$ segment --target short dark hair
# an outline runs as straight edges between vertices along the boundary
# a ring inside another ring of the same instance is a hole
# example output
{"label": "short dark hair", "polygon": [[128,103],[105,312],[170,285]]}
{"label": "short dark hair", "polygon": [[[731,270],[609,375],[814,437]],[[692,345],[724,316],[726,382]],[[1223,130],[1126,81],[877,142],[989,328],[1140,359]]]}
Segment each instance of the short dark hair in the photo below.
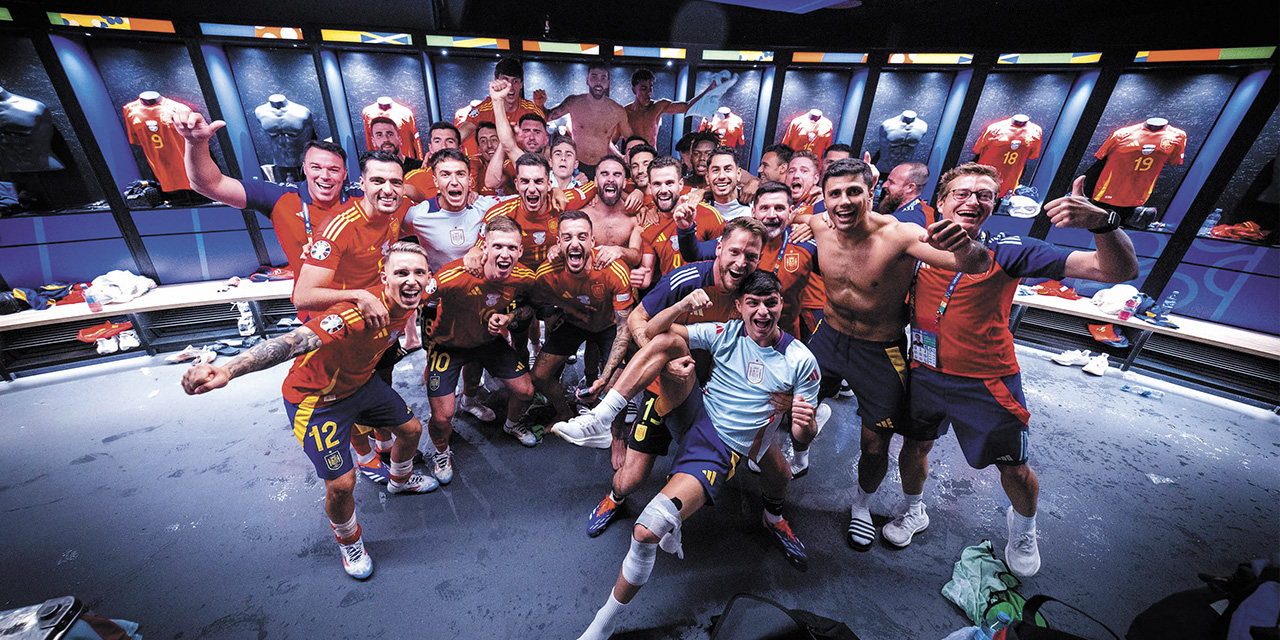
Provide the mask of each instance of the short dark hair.
{"label": "short dark hair", "polygon": [[470,169],[470,162],[468,156],[459,149],[447,148],[435,152],[430,158],[429,163],[433,170],[440,162],[448,160],[461,162]]}
{"label": "short dark hair", "polygon": [[485,120],[481,120],[477,125],[477,131],[481,129],[492,129],[496,131],[496,126],[493,121]]}
{"label": "short dark hair", "polygon": [[389,118],[384,116],[380,116],[371,120],[369,124],[370,130],[371,130],[373,126],[380,125],[389,125],[398,131],[398,128],[395,122]]}
{"label": "short dark hair", "polygon": [[551,138],[548,148],[553,149],[557,146],[566,144],[573,148],[576,154],[578,148],[576,142],[571,135],[557,134]]}
{"label": "short dark hair", "polygon": [[566,221],[575,220],[586,220],[590,228],[594,229],[592,223],[590,216],[581,210],[569,210],[560,214],[558,221],[558,225],[563,225]]}
{"label": "short dark hair", "polygon": [[441,121],[431,124],[428,130],[428,140],[429,142],[432,132],[439,130],[447,130],[452,132],[457,143],[461,146],[461,136],[459,131],[456,126],[448,122]]}
{"label": "short dark hair", "polygon": [[727,155],[731,157],[734,161],[735,167],[738,163],[734,148],[722,145],[718,145],[712,152],[708,160],[709,162],[718,156]]}
{"label": "short dark hair", "polygon": [[794,150],[789,146],[782,144],[774,144],[764,148],[761,155],[762,159],[765,154],[774,153],[785,164],[789,164],[790,161],[794,154]]}
{"label": "short dark hair", "polygon": [[781,296],[782,288],[780,278],[770,271],[765,269],[756,269],[741,280],[735,290],[735,298],[739,299],[747,295],[766,297],[776,294]]}
{"label": "short dark hair", "polygon": [[692,148],[694,139],[697,135],[697,132],[690,132],[681,137],[675,144],[674,148],[677,153],[688,153]]}
{"label": "short dark hair", "polygon": [[512,57],[508,57],[500,60],[496,63],[494,70],[494,78],[496,79],[500,76],[510,76],[523,80],[523,72],[522,65],[519,59]]}
{"label": "short dark hair", "polygon": [[646,81],[653,81],[655,78],[654,74],[649,69],[639,69],[633,73],[631,77],[631,83],[633,88],[642,82]]}
{"label": "short dark hair", "polygon": [[526,121],[532,120],[541,124],[546,128],[547,122],[543,117],[535,113],[525,113],[518,119],[517,126],[518,127]]}
{"label": "short dark hair", "polygon": [[630,178],[628,163],[618,156],[612,153],[608,153],[597,162],[596,167],[597,173],[600,167],[604,162],[609,161],[615,162],[620,165],[625,177]]}
{"label": "short dark hair", "polygon": [[689,149],[691,150],[701,143],[707,141],[711,142],[716,146],[720,146],[720,139],[718,135],[710,131],[701,131],[693,133]]}
{"label": "short dark hair", "polygon": [[543,168],[547,176],[551,175],[551,167],[549,161],[541,154],[525,152],[515,161],[514,166],[516,172],[518,173],[520,167],[531,166],[537,166]]}
{"label": "short dark hair", "polygon": [[362,176],[366,171],[369,162],[374,161],[394,164],[402,169],[403,174],[403,166],[396,155],[379,149],[363,153],[359,158],[359,166]]}
{"label": "short dark hair", "polygon": [[638,141],[643,143],[648,144],[647,140],[642,136],[636,135],[632,135],[624,140],[622,147],[625,150],[627,146],[634,142]]}
{"label": "short dark hair", "polygon": [[645,144],[636,146],[628,152],[628,160],[634,159],[634,156],[640,153],[649,153],[655,157],[655,160],[658,156],[658,153],[656,149],[647,143]]}
{"label": "short dark hair", "polygon": [[786,195],[789,205],[794,205],[794,200],[789,187],[780,182],[769,180],[765,180],[760,183],[753,197],[752,202],[753,206],[759,202],[761,196],[771,193],[782,193]]}
{"label": "short dark hair", "polygon": [[588,64],[587,69],[588,73],[593,70],[602,70],[611,75],[611,70],[609,66],[599,59],[596,59],[589,63]]}
{"label": "short dark hair", "polygon": [[906,162],[897,166],[906,168],[907,177],[909,182],[915,184],[921,190],[929,180],[930,174],[928,167],[924,163],[916,162]]}
{"label": "short dark hair", "polygon": [[724,223],[723,231],[720,237],[721,241],[727,240],[734,231],[745,231],[753,235],[763,243],[767,240],[767,230],[763,223],[750,216],[739,216]]}
{"label": "short dark hair", "polygon": [[676,168],[678,175],[683,176],[682,172],[683,166],[679,160],[671,156],[656,156],[651,162],[648,167],[647,173],[651,175],[655,169],[670,168]]}
{"label": "short dark hair", "polygon": [[822,158],[824,159],[832,152],[842,152],[849,153],[851,157],[854,153],[854,149],[850,145],[842,143],[838,143],[829,146],[822,154]]}
{"label": "short dark hair", "polygon": [[317,149],[338,155],[342,160],[344,164],[347,159],[347,154],[344,148],[337,143],[328,141],[315,139],[307,142],[304,147],[299,157],[299,161],[300,165],[305,164],[304,160],[308,151],[312,149]]}
{"label": "short dark hair", "polygon": [[820,182],[821,188],[825,193],[825,184],[830,178],[850,176],[860,179],[869,189],[874,187],[874,179],[870,165],[857,158],[848,158],[839,160],[830,164],[823,173]]}
{"label": "short dark hair", "polygon": [[496,216],[485,225],[484,233],[487,238],[493,232],[513,232],[523,236],[523,229],[514,219],[507,216]]}

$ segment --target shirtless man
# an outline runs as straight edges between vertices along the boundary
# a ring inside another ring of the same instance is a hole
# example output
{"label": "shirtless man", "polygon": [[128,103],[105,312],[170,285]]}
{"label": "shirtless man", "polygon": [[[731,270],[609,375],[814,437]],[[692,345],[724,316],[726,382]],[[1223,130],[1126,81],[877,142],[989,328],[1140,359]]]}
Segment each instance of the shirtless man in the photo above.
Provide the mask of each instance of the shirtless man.
{"label": "shirtless man", "polygon": [[992,263],[989,252],[952,220],[942,220],[925,229],[872,211],[871,196],[875,178],[869,165],[859,160],[840,160],[829,165],[820,182],[828,211],[810,220],[828,296],[823,319],[808,344],[820,363],[823,380],[819,398],[834,396],[843,378],[853,385],[862,422],[858,479],[846,541],[854,550],[867,551],[876,538],[868,507],[869,497],[883,480],[888,464],[888,447],[894,432],[908,424],[906,397],[907,371],[906,300],[918,260],[938,268],[969,273],[984,273]]}
{"label": "shirtless man", "polygon": [[[554,120],[568,114],[572,117],[574,138],[579,147],[578,151],[580,170],[589,177],[594,177],[595,166],[610,150],[613,142],[632,135],[632,129],[625,109],[609,98],[610,72],[604,65],[594,64],[588,68],[587,81],[589,93],[570,95],[559,105],[547,111],[547,120]],[[535,104],[545,100],[545,91],[539,90],[534,93]]]}
{"label": "shirtless man", "polygon": [[650,145],[655,145],[662,115],[667,114],[683,114],[718,84],[714,81],[705,89],[692,99],[686,102],[675,102],[668,99],[652,100],[654,74],[646,69],[640,69],[633,73],[631,81],[635,101],[625,107],[627,118],[635,135],[643,137]]}

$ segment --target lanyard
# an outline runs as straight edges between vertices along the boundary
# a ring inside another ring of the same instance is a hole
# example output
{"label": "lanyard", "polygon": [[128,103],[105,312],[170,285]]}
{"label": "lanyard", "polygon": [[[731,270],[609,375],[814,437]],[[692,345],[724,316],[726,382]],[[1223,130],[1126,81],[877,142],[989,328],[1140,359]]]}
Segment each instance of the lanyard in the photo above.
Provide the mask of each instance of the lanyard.
{"label": "lanyard", "polygon": [[784,229],[784,234],[782,240],[782,244],[775,261],[775,265],[772,272],[776,275],[781,267],[784,256],[789,240],[789,234],[790,228],[788,227]]}
{"label": "lanyard", "polygon": [[[964,272],[956,272],[944,294],[937,309],[934,329],[937,330],[948,307],[955,290],[963,276]],[[917,261],[915,267],[909,298],[911,317],[914,322],[915,314],[916,287],[922,263]],[[985,248],[988,236],[986,231],[982,231],[978,240]]]}
{"label": "lanyard", "polygon": [[308,241],[312,240],[312,229],[309,214],[309,207],[307,203],[303,202],[302,205],[302,216]]}

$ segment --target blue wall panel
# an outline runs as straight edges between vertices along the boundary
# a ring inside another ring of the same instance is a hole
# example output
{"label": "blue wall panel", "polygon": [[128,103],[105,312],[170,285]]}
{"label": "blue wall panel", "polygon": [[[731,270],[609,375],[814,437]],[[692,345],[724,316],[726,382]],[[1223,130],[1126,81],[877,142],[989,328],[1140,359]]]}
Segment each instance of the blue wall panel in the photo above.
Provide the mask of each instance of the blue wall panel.
{"label": "blue wall panel", "polygon": [[[1125,229],[1134,246],[1136,254],[1141,257],[1158,258],[1168,243],[1171,236],[1166,233],[1150,232]],[[1094,249],[1093,235],[1085,229],[1069,228],[1065,229],[1053,227],[1047,236],[1046,241],[1056,244],[1084,249]]]}
{"label": "blue wall panel", "polygon": [[169,284],[222,279],[237,275],[244,276],[253,272],[258,265],[247,231],[189,234],[145,237],[143,240],[163,284]]}
{"label": "blue wall panel", "polygon": [[1180,291],[1175,310],[1177,314],[1274,334],[1280,333],[1280,305],[1275,304],[1280,298],[1280,278],[1249,274],[1223,269],[1214,269],[1185,263],[1179,266],[1173,277],[1157,299],[1162,300],[1173,291]]}
{"label": "blue wall panel", "polygon": [[1276,277],[1280,277],[1280,248],[1263,246],[1252,244],[1204,238],[1196,238],[1183,259],[1183,262],[1201,266],[1242,271]]}
{"label": "blue wall panel", "polygon": [[52,244],[47,246],[52,281],[90,281],[95,277],[112,270],[126,270],[137,274],[139,270],[123,238]]}
{"label": "blue wall panel", "polygon": [[261,234],[271,260],[272,266],[286,266],[288,261],[273,229],[269,228],[263,228]]}
{"label": "blue wall panel", "polygon": [[168,209],[133,211],[132,216],[140,234],[144,236],[163,234],[241,230],[245,228],[243,215],[240,210],[229,207],[204,207],[185,209]]}
{"label": "blue wall panel", "polygon": [[120,238],[121,234],[110,212],[84,214],[13,218],[0,220],[0,246],[10,246],[30,244],[111,238]]}

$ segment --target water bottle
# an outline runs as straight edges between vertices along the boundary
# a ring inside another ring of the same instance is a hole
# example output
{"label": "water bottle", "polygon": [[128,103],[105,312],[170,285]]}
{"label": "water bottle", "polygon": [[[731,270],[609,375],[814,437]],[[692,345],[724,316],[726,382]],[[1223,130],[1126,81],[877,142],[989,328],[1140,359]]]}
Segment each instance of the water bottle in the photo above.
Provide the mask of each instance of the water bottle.
{"label": "water bottle", "polygon": [[1219,208],[1214,210],[1207,217],[1204,223],[1196,235],[1204,237],[1210,236],[1213,228],[1219,224],[1223,210]]}
{"label": "water bottle", "polygon": [[1122,321],[1130,320],[1136,311],[1140,301],[1140,297],[1136,295],[1125,301],[1123,308],[1118,313],[1118,319]]}
{"label": "water bottle", "polygon": [[1120,389],[1125,392],[1158,400],[1164,398],[1164,392],[1135,385],[1124,384]]}
{"label": "water bottle", "polygon": [[91,312],[96,313],[103,311],[103,306],[98,296],[94,293],[91,286],[80,285],[83,293],[84,298]]}
{"label": "water bottle", "polygon": [[1169,311],[1175,306],[1177,297],[1180,292],[1175,290],[1162,302],[1157,314],[1157,317],[1162,319],[1165,318]]}
{"label": "water bottle", "polygon": [[989,625],[985,621],[982,626],[974,631],[971,637],[972,640],[992,640],[996,632],[1008,626],[1011,621],[1010,616],[1004,612],[997,612],[997,621]]}

